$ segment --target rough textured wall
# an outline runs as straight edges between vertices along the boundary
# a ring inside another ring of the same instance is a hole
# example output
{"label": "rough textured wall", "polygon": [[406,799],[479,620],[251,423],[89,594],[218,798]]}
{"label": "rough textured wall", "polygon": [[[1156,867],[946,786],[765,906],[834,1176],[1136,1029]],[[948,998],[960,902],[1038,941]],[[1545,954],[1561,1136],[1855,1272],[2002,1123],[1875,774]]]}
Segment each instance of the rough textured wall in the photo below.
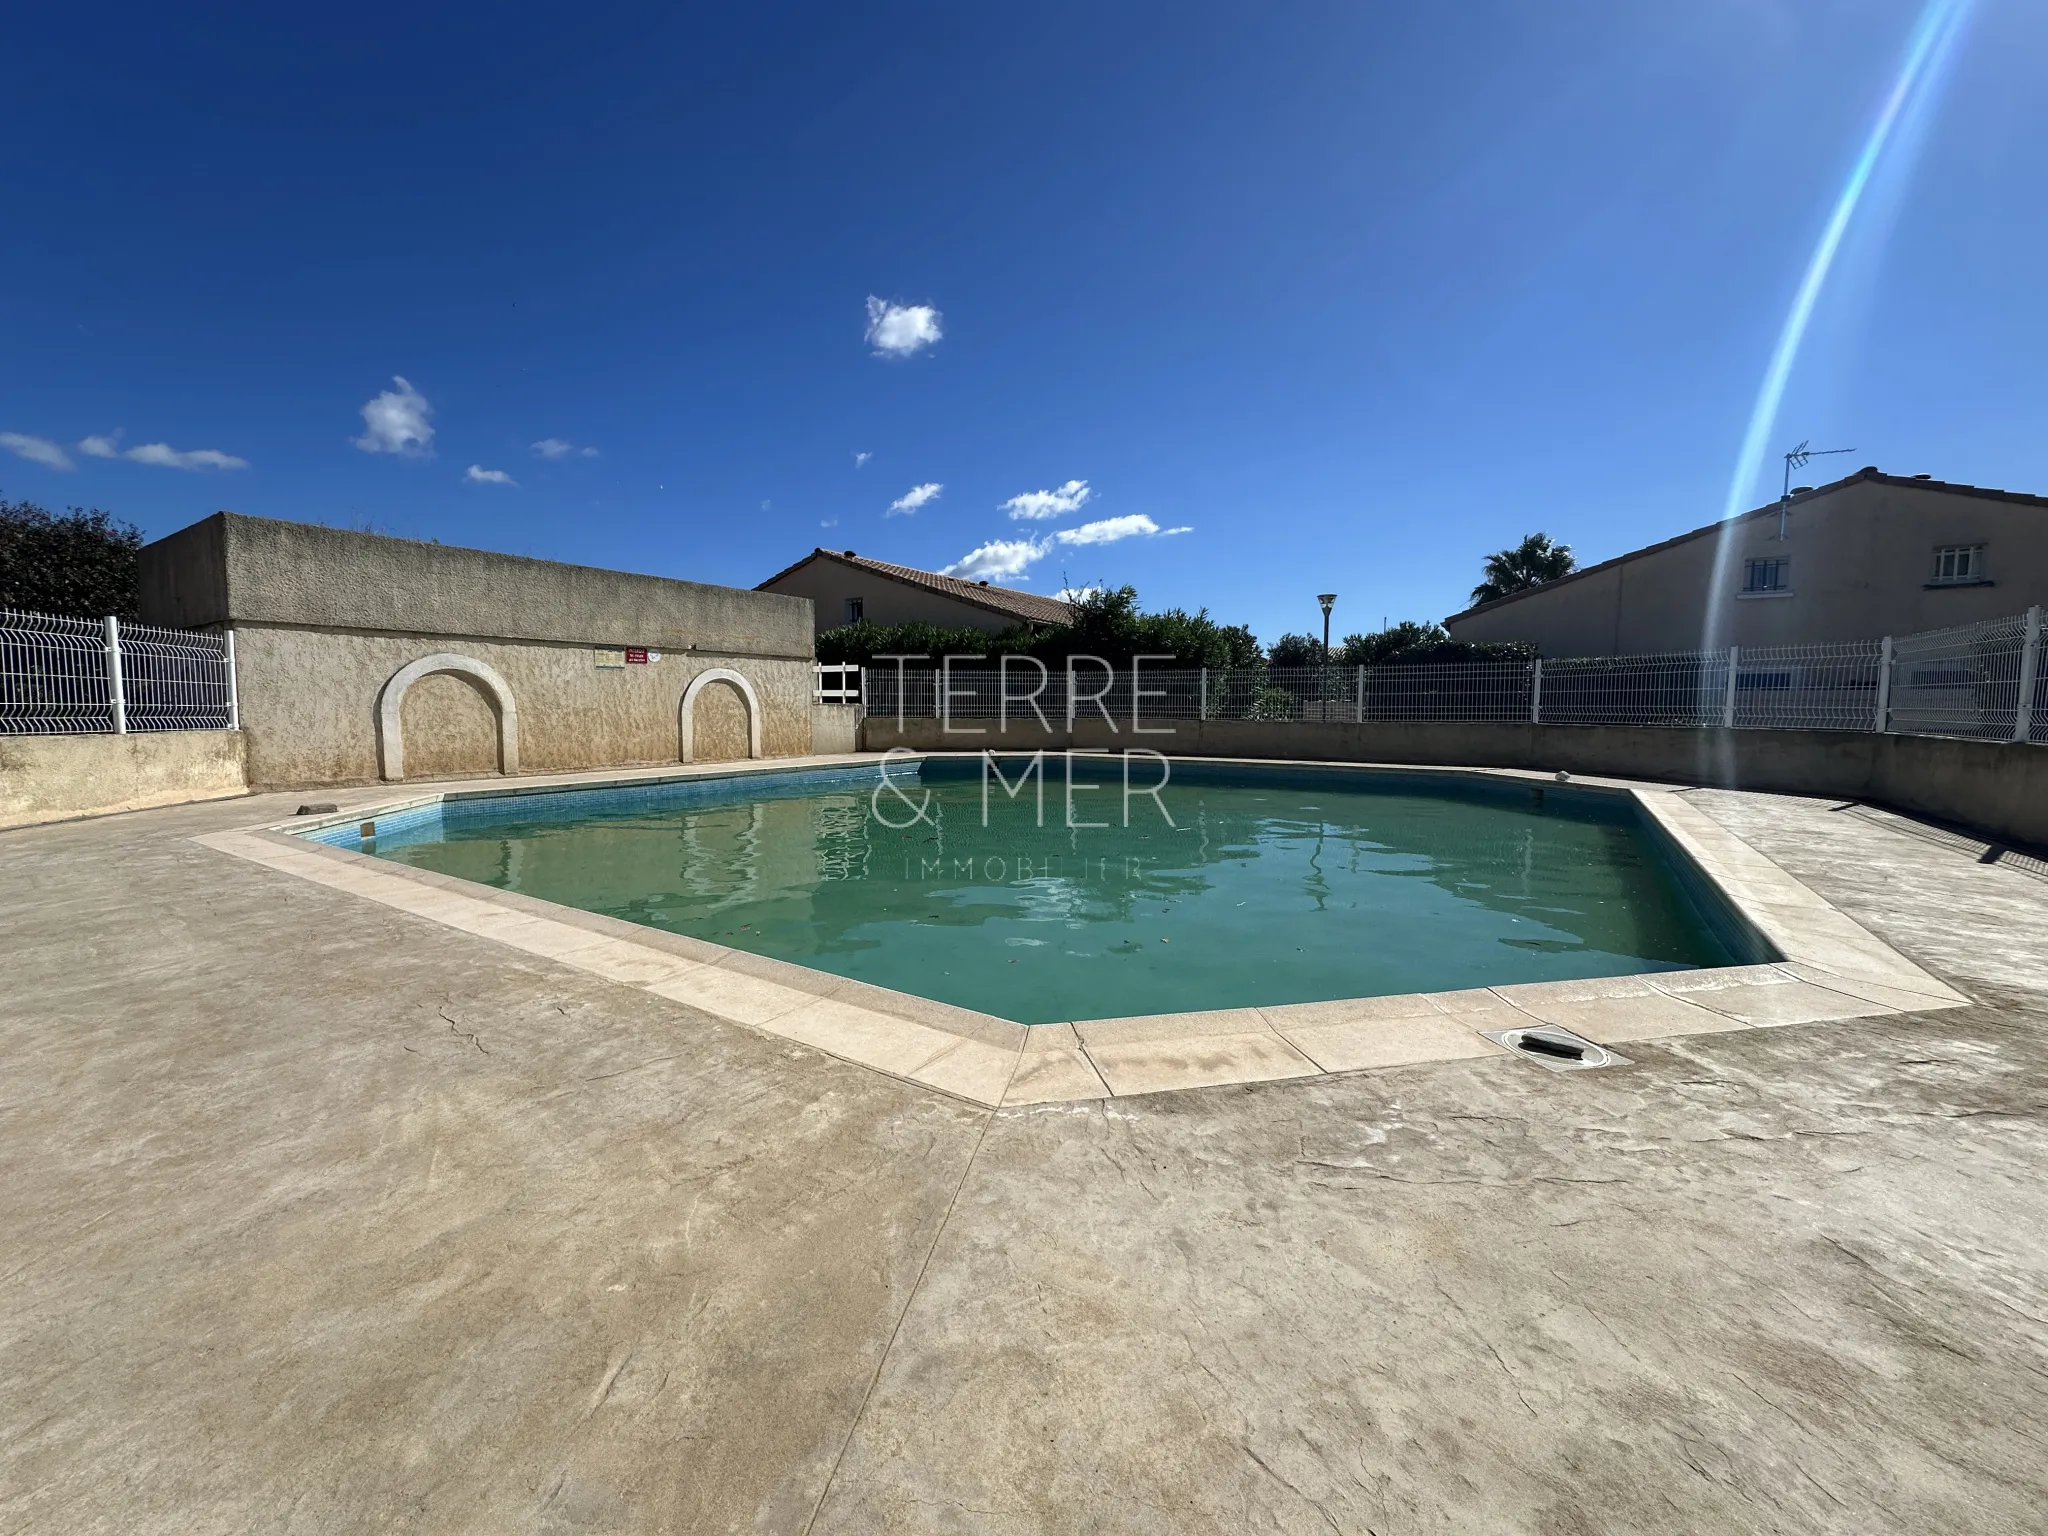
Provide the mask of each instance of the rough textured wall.
{"label": "rough textured wall", "polygon": [[803,598],[565,564],[222,512],[144,548],[141,557],[142,615],[148,623],[193,627],[256,623],[380,632],[489,637],[808,659],[813,651],[812,608]]}
{"label": "rough textured wall", "polygon": [[17,826],[86,815],[229,797],[245,792],[244,734],[230,731],[187,731],[69,736],[0,736],[0,826]]}
{"label": "rough textured wall", "polygon": [[408,690],[401,708],[406,773],[410,779],[493,773],[500,769],[498,711],[480,682],[460,674],[435,674],[421,679]]}
{"label": "rough textured wall", "polygon": [[859,705],[819,703],[812,706],[812,751],[821,754],[853,753],[859,750],[859,729],[863,711]]}
{"label": "rough textured wall", "polygon": [[749,756],[749,734],[746,703],[739,690],[727,682],[715,682],[706,686],[694,702],[693,761],[714,762],[744,759]]}
{"label": "rough textured wall", "polygon": [[[242,717],[249,744],[250,783],[272,785],[368,782],[378,778],[376,719],[379,694],[394,672],[423,656],[449,651],[484,663],[506,678],[517,708],[521,770],[536,772],[677,761],[679,754],[681,697],[691,677],[714,666],[728,667],[748,678],[763,704],[763,755],[796,756],[810,751],[814,668],[809,660],[766,660],[743,656],[668,652],[649,664],[600,669],[592,646],[453,639],[443,635],[370,634],[243,625],[236,629]],[[407,736],[408,778],[427,775],[411,760],[416,744]],[[414,685],[441,689],[469,686],[441,677]],[[441,693],[445,708],[461,705],[459,695]],[[733,692],[713,684],[705,695]]]}

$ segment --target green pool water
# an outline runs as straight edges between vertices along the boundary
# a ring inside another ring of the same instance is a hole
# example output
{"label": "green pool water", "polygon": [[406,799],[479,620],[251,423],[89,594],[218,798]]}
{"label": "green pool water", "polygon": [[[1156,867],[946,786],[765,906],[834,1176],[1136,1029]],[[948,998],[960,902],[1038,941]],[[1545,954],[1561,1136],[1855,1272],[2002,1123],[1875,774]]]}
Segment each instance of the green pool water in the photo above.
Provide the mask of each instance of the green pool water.
{"label": "green pool water", "polygon": [[874,795],[872,781],[807,787],[738,779],[688,800],[577,811],[572,797],[536,796],[489,801],[442,825],[364,846],[383,857],[1028,1023],[1428,991],[1730,964],[1763,957],[1625,800],[1578,791],[1398,774],[1181,770],[1156,799],[1136,797],[1126,826],[1116,763],[1076,769],[1075,818],[1112,824],[1069,830],[1059,759],[1053,759],[1041,826],[1034,792],[990,794],[986,825],[978,765],[949,763],[896,772],[907,793]]}

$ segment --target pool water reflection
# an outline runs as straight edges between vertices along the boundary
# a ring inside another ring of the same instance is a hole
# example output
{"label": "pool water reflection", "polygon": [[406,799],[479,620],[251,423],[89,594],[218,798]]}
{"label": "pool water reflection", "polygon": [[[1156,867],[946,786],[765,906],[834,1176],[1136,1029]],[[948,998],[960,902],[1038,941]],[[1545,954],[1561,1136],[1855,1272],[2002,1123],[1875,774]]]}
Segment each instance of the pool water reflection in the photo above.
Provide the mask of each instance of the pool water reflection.
{"label": "pool water reflection", "polygon": [[[1113,825],[1068,830],[1056,759],[1041,824],[1034,793],[989,795],[986,826],[978,766],[955,761],[895,770],[912,794],[908,803],[858,787],[779,789],[773,779],[734,780],[721,796],[581,814],[550,796],[512,797],[426,833],[365,846],[379,856],[1029,1023],[1428,991],[1732,964],[1764,958],[1625,798],[1510,783],[1389,773],[1179,767],[1158,803],[1135,797],[1123,827],[1120,772],[1113,762],[1075,770],[1101,790],[1077,795],[1075,816]],[[896,827],[905,820],[929,790],[927,819]]]}

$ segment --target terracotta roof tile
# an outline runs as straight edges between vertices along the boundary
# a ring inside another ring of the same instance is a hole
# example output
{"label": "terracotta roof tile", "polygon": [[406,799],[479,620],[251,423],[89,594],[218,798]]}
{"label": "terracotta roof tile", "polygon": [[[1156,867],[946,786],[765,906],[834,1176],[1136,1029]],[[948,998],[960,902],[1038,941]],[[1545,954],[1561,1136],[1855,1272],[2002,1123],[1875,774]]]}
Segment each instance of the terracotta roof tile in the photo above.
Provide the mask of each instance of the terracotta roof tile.
{"label": "terracotta roof tile", "polygon": [[1059,599],[949,576],[912,567],[862,557],[850,552],[820,548],[759,585],[755,590],[770,590],[774,584],[816,559],[824,558],[924,589],[1030,624],[1061,624],[1072,621],[1073,606]]}

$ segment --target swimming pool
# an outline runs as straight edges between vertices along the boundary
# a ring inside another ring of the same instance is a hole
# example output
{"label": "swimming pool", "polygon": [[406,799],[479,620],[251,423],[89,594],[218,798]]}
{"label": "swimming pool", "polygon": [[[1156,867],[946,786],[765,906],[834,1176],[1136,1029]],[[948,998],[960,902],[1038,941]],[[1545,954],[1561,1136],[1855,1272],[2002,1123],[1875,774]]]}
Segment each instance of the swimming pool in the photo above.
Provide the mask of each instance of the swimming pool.
{"label": "swimming pool", "polygon": [[334,845],[1031,1024],[1748,964],[1778,957],[1624,793],[1479,775],[1178,761],[1155,795],[1162,764],[1121,762],[1047,755],[1034,775],[1027,760],[1003,759],[997,779],[978,758],[894,762],[887,788],[872,765],[607,788],[455,798],[378,818],[368,839],[354,822],[316,834]]}

